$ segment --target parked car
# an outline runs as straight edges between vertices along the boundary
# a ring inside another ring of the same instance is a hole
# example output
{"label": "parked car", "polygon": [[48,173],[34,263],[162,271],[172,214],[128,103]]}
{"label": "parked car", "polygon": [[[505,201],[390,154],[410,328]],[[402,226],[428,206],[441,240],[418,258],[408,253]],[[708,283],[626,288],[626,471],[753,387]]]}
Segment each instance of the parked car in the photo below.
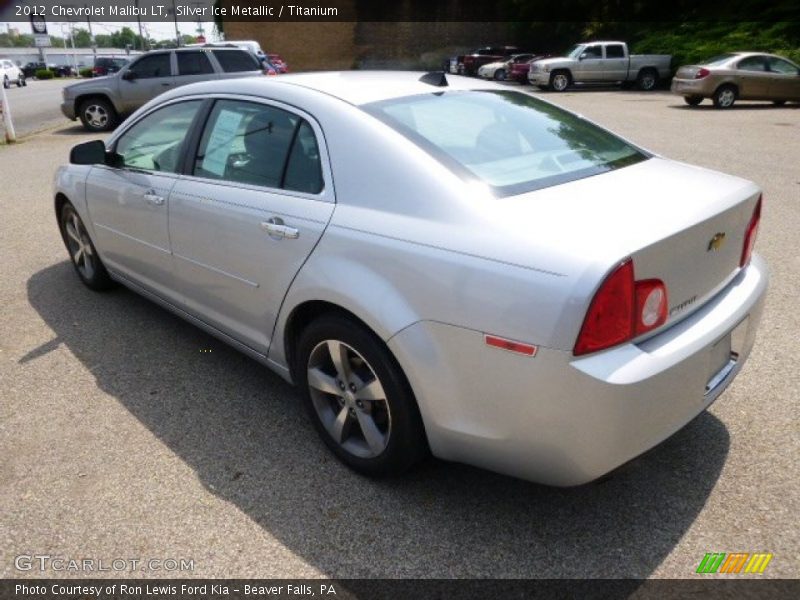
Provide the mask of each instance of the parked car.
{"label": "parked car", "polygon": [[626,43],[615,41],[600,41],[578,44],[572,47],[565,57],[558,57],[541,60],[532,65],[528,76],[530,83],[544,89],[552,89],[560,92],[575,84],[617,84],[636,83],[640,90],[649,91],[655,89],[660,80],[670,77],[671,55],[630,55]]}
{"label": "parked car", "polygon": [[228,79],[262,74],[259,62],[249,51],[234,47],[220,48],[188,48],[150,51],[138,57],[111,76],[86,80],[67,86],[63,90],[62,113],[71,120],[80,119],[86,129],[92,131],[107,131],[113,129],[121,119],[164,91],[187,84],[212,79]]}
{"label": "parked car", "polygon": [[22,69],[25,78],[35,79],[36,71],[43,69],[52,69],[56,65],[49,65],[43,62],[27,62]]}
{"label": "parked car", "polygon": [[507,79],[508,75],[512,69],[513,65],[517,64],[526,63],[532,59],[535,55],[529,53],[513,55],[506,60],[504,60],[488,63],[478,68],[477,75],[482,78],[487,79],[494,79],[499,81],[503,81]]}
{"label": "parked car", "polygon": [[76,68],[71,65],[64,64],[60,65],[54,65],[51,70],[53,70],[55,77],[70,77],[77,76],[78,72]]}
{"label": "parked car", "polygon": [[472,53],[451,58],[449,69],[451,73],[472,76],[476,75],[479,69],[482,65],[494,62],[507,60],[513,55],[522,53],[524,51],[515,46],[489,46],[478,49]]}
{"label": "parked car", "polygon": [[270,63],[276,70],[280,74],[284,74],[289,72],[288,64],[283,60],[279,54],[271,53],[266,54],[266,55]]}
{"label": "parked car", "polygon": [[764,262],[752,253],[762,207],[760,189],[749,181],[658,157],[571,113],[531,95],[492,83],[434,73],[329,72],[207,82],[172,90],[145,105],[107,140],[79,144],[55,177],[55,214],[77,276],[92,290],[122,283],[195,323],[300,386],[312,422],[330,449],[350,467],[370,475],[399,472],[431,452],[436,456],[550,484],[575,485],[594,479],[663,441],[705,410],[734,379],[749,355],[760,320],[768,277]]}
{"label": "parked car", "polygon": [[711,98],[716,108],[730,108],[738,100],[770,100],[779,107],[789,101],[800,101],[800,66],[784,57],[770,54],[747,52],[735,52],[716,56],[700,64],[680,67],[673,79],[671,89],[673,93],[683,96],[686,103],[692,106],[697,106],[706,98]]}
{"label": "parked car", "polygon": [[19,87],[27,85],[25,76],[23,70],[20,68],[10,60],[6,59],[0,59],[0,80],[2,83],[3,87],[7,89],[14,83]]}
{"label": "parked car", "polygon": [[99,57],[95,59],[93,67],[93,76],[97,77],[109,75],[119,72],[122,68],[130,62],[131,59],[119,57]]}

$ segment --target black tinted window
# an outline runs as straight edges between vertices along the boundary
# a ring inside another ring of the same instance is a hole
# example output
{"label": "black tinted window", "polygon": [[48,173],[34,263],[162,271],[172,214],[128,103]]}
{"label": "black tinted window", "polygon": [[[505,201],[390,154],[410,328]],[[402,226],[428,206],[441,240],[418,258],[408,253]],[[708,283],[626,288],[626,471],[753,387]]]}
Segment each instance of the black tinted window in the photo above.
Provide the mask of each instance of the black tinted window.
{"label": "black tinted window", "polygon": [[255,103],[229,100],[220,100],[215,104],[203,134],[199,150],[195,162],[194,174],[202,177],[276,188],[280,187],[286,161],[300,118],[283,110]]}
{"label": "black tinted window", "polygon": [[254,71],[260,69],[259,64],[255,57],[246,51],[230,50],[213,50],[214,54],[222,67],[224,72],[233,72]]}
{"label": "black tinted window", "polygon": [[205,53],[199,51],[195,52],[177,52],[178,64],[178,71],[179,75],[197,75],[213,73],[213,69]]}
{"label": "black tinted window", "polygon": [[800,74],[800,69],[788,61],[774,57],[769,57],[769,63],[770,71],[773,72],[785,74]]}
{"label": "black tinted window", "polygon": [[737,68],[741,70],[754,71],[765,71],[766,67],[764,57],[760,56],[752,56],[742,60],[738,63]]}
{"label": "black tinted window", "polygon": [[585,58],[602,58],[602,50],[601,46],[589,46],[584,49],[582,56]]}
{"label": "black tinted window", "polygon": [[319,151],[313,130],[307,122],[302,120],[293,143],[285,173],[283,187],[286,189],[316,194],[322,190],[323,184],[321,170]]}
{"label": "black tinted window", "polygon": [[162,53],[142,57],[129,69],[139,78],[147,78],[166,77],[171,75],[170,57],[170,53]]}
{"label": "black tinted window", "polygon": [[624,50],[622,45],[607,45],[606,48],[606,58],[624,58]]}

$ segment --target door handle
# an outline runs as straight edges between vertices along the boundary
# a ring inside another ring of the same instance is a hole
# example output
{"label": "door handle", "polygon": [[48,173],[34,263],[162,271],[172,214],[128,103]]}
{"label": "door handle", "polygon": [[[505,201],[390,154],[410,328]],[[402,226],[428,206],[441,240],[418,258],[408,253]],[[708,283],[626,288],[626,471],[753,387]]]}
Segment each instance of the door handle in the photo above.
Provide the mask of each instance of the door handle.
{"label": "door handle", "polygon": [[275,239],[297,239],[299,236],[299,230],[293,227],[287,226],[280,217],[273,217],[268,220],[260,223],[261,228],[271,237]]}
{"label": "door handle", "polygon": [[160,206],[164,204],[165,200],[164,196],[157,195],[153,190],[144,193],[143,197],[147,203],[157,206]]}

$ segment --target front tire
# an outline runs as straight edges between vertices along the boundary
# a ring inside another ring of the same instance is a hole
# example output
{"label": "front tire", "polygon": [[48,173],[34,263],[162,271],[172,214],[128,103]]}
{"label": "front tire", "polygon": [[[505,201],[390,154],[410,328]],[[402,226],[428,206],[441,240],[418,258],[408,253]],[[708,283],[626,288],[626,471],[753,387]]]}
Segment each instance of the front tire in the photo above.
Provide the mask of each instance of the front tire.
{"label": "front tire", "polygon": [[507,77],[506,70],[504,69],[497,69],[494,74],[494,79],[497,81],[505,81]]}
{"label": "front tire", "polygon": [[96,133],[110,131],[116,126],[118,119],[117,114],[113,106],[110,102],[102,98],[93,98],[81,102],[78,113],[83,126],[89,131]]}
{"label": "front tire", "polygon": [[83,283],[92,290],[99,291],[107,290],[115,286],[100,258],[82,220],[71,203],[66,202],[62,208],[59,222],[62,236],[70,256],[71,261],[76,272]]}
{"label": "front tire", "polygon": [[724,109],[731,108],[734,104],[737,98],[737,91],[735,87],[731,85],[721,85],[715,92],[712,99],[715,107],[719,109]]}
{"label": "front tire", "polygon": [[403,472],[426,455],[428,448],[418,408],[407,380],[383,341],[355,320],[340,314],[330,313],[315,320],[304,329],[298,340],[295,371],[299,385],[303,391],[309,416],[325,443],[340,460],[361,474],[372,476],[384,476]]}
{"label": "front tire", "polygon": [[695,95],[690,96],[684,96],[684,102],[690,106],[698,106],[703,100],[703,96]]}
{"label": "front tire", "polygon": [[567,72],[563,71],[556,71],[551,74],[550,79],[550,83],[549,87],[553,90],[559,92],[563,92],[570,86],[571,82],[571,77]]}

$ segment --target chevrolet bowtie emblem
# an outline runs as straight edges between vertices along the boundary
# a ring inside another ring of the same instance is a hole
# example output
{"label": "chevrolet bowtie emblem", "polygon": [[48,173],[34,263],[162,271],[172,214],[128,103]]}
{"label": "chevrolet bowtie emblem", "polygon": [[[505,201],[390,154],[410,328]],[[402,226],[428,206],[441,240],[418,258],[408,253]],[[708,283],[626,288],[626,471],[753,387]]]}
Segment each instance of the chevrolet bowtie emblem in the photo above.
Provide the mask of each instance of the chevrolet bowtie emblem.
{"label": "chevrolet bowtie emblem", "polygon": [[719,250],[722,246],[725,240],[726,234],[722,232],[717,232],[711,239],[708,244],[707,251],[715,251]]}

